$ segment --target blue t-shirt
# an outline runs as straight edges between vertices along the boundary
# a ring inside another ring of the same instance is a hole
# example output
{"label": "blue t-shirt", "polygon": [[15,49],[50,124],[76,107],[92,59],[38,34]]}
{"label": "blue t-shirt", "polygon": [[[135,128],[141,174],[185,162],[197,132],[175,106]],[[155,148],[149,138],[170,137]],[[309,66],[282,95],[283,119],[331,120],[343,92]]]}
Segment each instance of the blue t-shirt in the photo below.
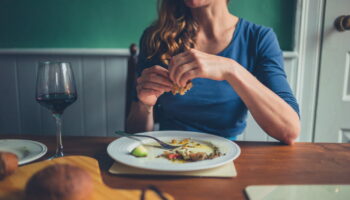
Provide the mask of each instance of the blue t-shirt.
{"label": "blue t-shirt", "polygon": [[[227,81],[218,81],[201,78],[192,79],[193,87],[184,95],[173,95],[171,92],[162,94],[157,101],[156,114],[159,121],[161,130],[183,130],[210,133],[232,139],[234,139],[245,129],[246,125],[247,108],[242,100]],[[283,55],[276,36],[272,29],[249,22],[241,18],[238,23],[232,40],[228,46],[221,52],[217,55],[233,59],[245,68],[256,77],[261,82],[284,100],[299,114],[299,108],[295,98],[287,81],[283,61]],[[138,72],[140,73],[146,68],[156,65],[167,67],[158,60],[148,60],[141,45],[138,66]]]}

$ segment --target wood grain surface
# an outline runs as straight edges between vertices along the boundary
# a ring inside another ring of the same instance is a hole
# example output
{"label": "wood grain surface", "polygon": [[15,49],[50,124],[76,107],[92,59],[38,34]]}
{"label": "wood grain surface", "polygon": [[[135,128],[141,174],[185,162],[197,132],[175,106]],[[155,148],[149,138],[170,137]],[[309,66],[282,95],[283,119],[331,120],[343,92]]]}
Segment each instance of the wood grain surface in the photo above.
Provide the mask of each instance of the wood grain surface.
{"label": "wood grain surface", "polygon": [[[99,163],[104,183],[110,187],[121,189],[142,189],[152,185],[180,200],[207,200],[218,199],[222,200],[243,199],[247,199],[243,189],[249,185],[290,184],[350,184],[350,144],[303,143],[297,143],[292,146],[283,145],[279,143],[257,142],[237,142],[241,148],[242,152],[240,156],[235,162],[238,176],[231,179],[209,178],[161,177],[153,176],[130,176],[112,175],[108,173],[109,167],[113,164],[113,160],[107,156],[106,149],[108,144],[117,138],[105,137],[64,137],[63,142],[66,155],[84,155],[93,157],[97,159]],[[35,136],[15,136],[7,135],[0,138],[19,138],[36,140],[47,145],[49,150],[48,154],[43,159],[53,155],[55,148],[55,137]]]}

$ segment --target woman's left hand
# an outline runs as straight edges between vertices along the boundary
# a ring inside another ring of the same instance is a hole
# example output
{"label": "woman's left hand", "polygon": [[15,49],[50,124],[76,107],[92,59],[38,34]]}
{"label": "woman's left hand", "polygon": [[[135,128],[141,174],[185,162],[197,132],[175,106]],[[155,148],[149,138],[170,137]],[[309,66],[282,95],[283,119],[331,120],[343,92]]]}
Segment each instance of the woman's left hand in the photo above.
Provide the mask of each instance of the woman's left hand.
{"label": "woman's left hand", "polygon": [[226,80],[227,75],[238,63],[231,59],[202,52],[194,49],[190,49],[173,57],[170,62],[169,69],[169,74],[170,78],[173,82],[179,86],[184,87],[187,82],[195,78],[206,78],[214,80]]}

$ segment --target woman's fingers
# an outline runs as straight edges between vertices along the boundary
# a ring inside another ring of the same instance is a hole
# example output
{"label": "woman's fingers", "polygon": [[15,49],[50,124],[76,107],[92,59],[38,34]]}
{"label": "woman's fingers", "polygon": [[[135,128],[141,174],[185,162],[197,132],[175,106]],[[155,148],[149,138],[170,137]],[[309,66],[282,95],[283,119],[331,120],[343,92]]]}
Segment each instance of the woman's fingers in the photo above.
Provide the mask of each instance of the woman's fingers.
{"label": "woman's fingers", "polygon": [[177,68],[184,65],[189,63],[193,61],[193,57],[191,53],[188,51],[181,53],[173,57],[171,60],[169,68],[169,77],[172,81],[176,83],[175,79],[176,73]]}
{"label": "woman's fingers", "polygon": [[169,86],[165,86],[157,83],[151,82],[147,81],[149,82],[143,82],[141,85],[142,89],[150,89],[155,90],[161,92],[167,92],[171,90],[171,87]]}
{"label": "woman's fingers", "polygon": [[[191,62],[177,67],[174,71],[174,82],[178,85],[182,87],[183,87],[186,85],[186,81],[185,83],[182,83],[180,80],[182,76],[186,73],[190,71],[192,71],[197,68],[198,68],[197,63],[198,62]],[[191,77],[194,75],[196,75],[194,73]],[[194,76],[194,77],[192,79],[196,77]]]}
{"label": "woman's fingers", "polygon": [[150,75],[142,77],[142,76],[137,79],[137,83],[140,84],[144,83],[145,82],[151,82],[162,85],[165,87],[172,87],[172,82],[171,82],[167,79],[163,77],[156,74],[150,74]]}
{"label": "woman's fingers", "polygon": [[139,97],[141,96],[139,95],[143,96],[147,96],[154,95],[158,97],[164,93],[164,92],[165,91],[154,88],[150,87],[149,85],[145,87],[142,85],[137,85],[136,89]]}
{"label": "woman's fingers", "polygon": [[[164,93],[155,90],[149,89],[141,89],[139,93],[138,91],[139,95],[144,96],[150,96],[154,95],[155,96],[158,98],[159,96],[163,94]],[[141,97],[139,96],[138,96],[139,98]]]}
{"label": "woman's fingers", "polygon": [[200,73],[200,68],[194,68],[182,74],[180,78],[179,79],[179,84],[183,87],[185,87],[187,83],[191,80],[195,78],[198,78]]}
{"label": "woman's fingers", "polygon": [[138,99],[142,102],[147,105],[153,106],[156,102],[159,97],[160,96],[165,92],[171,91],[172,85],[168,75],[168,70],[160,66],[154,66],[143,70],[141,76],[137,79],[137,83],[136,87]]}
{"label": "woman's fingers", "polygon": [[171,90],[172,86],[172,84],[168,77],[168,70],[160,66],[154,66],[143,70],[142,74],[137,80],[137,89],[138,93],[141,93],[145,95],[149,95],[148,94],[152,95],[155,91],[158,97],[159,96],[165,92],[167,92]]}
{"label": "woman's fingers", "polygon": [[154,96],[158,97],[163,93],[155,90],[149,89],[143,89],[144,94],[148,96],[149,95],[156,95]]}
{"label": "woman's fingers", "polygon": [[143,71],[141,76],[149,74],[155,73],[159,75],[165,77],[163,78],[167,78],[169,77],[169,73],[168,69],[166,69],[160,66],[156,65],[155,66],[148,68],[147,68],[144,70]]}
{"label": "woman's fingers", "polygon": [[172,83],[169,79],[169,75],[168,70],[162,67],[158,66],[155,66],[144,70],[141,76],[137,79],[137,83],[139,84],[146,81],[149,81],[160,84],[162,85],[171,87],[173,85]]}

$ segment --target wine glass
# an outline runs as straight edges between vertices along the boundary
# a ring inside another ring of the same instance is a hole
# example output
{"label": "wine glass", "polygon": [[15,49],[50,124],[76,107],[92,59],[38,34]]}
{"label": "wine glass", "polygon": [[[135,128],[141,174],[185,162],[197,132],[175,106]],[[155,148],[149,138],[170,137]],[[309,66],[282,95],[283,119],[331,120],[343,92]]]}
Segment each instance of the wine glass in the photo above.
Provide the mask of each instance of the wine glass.
{"label": "wine glass", "polygon": [[36,92],[36,101],[41,105],[45,107],[51,111],[56,121],[56,137],[57,146],[55,155],[51,158],[55,158],[64,156],[61,136],[62,116],[64,109],[77,100],[77,94],[73,72],[71,68],[69,63],[65,62],[52,62],[48,61],[39,63],[39,67],[37,75]]}

